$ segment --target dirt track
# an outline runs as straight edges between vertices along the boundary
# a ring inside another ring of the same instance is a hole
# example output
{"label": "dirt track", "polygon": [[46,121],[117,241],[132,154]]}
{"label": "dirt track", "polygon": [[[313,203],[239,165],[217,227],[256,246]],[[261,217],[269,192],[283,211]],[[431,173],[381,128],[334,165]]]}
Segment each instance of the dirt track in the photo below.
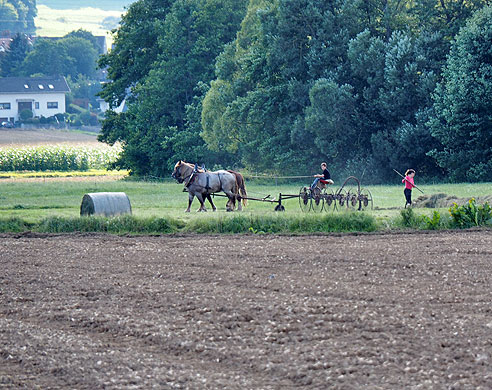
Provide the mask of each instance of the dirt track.
{"label": "dirt track", "polygon": [[342,389],[492,389],[492,231],[470,231],[449,233],[283,237],[259,236],[120,237],[99,235],[19,236],[0,234],[0,388],[83,389],[118,388],[168,388],[287,389],[291,388]]}

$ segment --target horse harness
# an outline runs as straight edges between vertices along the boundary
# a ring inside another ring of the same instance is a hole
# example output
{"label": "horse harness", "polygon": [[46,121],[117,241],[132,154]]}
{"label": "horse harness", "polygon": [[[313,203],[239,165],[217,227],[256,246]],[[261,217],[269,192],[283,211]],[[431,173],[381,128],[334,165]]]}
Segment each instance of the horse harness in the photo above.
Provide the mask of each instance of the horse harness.
{"label": "horse harness", "polygon": [[[210,175],[206,172],[202,172],[194,171],[190,176],[188,180],[185,184],[186,189],[187,188],[195,181],[198,176],[199,173],[205,173],[206,175],[206,183],[205,187],[198,185],[199,186],[206,189],[207,194],[210,189],[211,189],[210,184]],[[220,185],[221,190],[222,188],[222,184],[220,174],[218,174],[219,181]]]}

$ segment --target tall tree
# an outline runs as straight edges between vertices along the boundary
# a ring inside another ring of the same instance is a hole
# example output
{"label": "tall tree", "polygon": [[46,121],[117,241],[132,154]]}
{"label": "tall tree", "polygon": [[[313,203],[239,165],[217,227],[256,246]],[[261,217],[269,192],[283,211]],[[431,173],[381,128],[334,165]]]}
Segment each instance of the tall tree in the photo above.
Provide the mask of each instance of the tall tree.
{"label": "tall tree", "polygon": [[[110,75],[115,81],[114,86],[108,86],[102,93],[105,99],[117,103],[124,95],[123,87],[132,89],[128,111],[125,115],[127,125],[123,131],[117,130],[124,145],[123,159],[127,167],[136,173],[152,173],[158,176],[169,171],[177,159],[186,157],[181,154],[183,150],[181,139],[186,139],[185,144],[203,150],[203,142],[196,133],[193,137],[190,132],[198,130],[196,126],[188,125],[187,120],[194,104],[198,104],[195,97],[202,93],[202,89],[196,86],[201,82],[208,83],[214,76],[214,60],[226,43],[234,38],[244,14],[243,0],[175,0],[163,19],[158,24],[157,45],[153,45],[156,56],[150,55],[144,62],[143,67],[139,66],[133,76],[123,77],[118,76],[125,69],[115,65],[123,58],[115,58],[112,64]],[[101,140],[113,140],[114,125],[108,121],[115,120],[114,114],[103,123]],[[148,25],[148,15],[143,15],[146,19],[136,24]],[[197,156],[190,152],[188,156]],[[134,71],[132,67],[127,71]]]}
{"label": "tall tree", "polygon": [[454,180],[481,181],[492,181],[492,15],[492,7],[488,6],[474,15],[456,37],[456,41],[452,44],[451,51],[443,75],[443,81],[439,84],[434,97],[434,113],[430,121],[433,136],[441,143],[442,147],[435,149],[432,153],[441,167],[449,173],[449,177]]}
{"label": "tall tree", "polygon": [[174,0],[138,0],[130,5],[127,12],[122,17],[119,28],[112,31],[114,39],[114,47],[109,53],[101,57],[99,61],[99,67],[107,70],[110,83],[105,84],[100,96],[106,100],[112,107],[117,107],[126,97],[130,89],[140,82],[147,76],[159,54],[158,38],[162,32],[162,24]]}
{"label": "tall tree", "polygon": [[96,70],[97,56],[97,52],[91,42],[83,38],[72,36],[68,36],[58,40],[46,39],[40,39],[36,41],[32,50],[26,57],[22,65],[22,72],[27,76],[35,74],[54,75],[59,74],[73,77],[75,80],[80,74],[89,77],[94,76]]}
{"label": "tall tree", "polygon": [[15,34],[19,33],[26,34],[34,33],[35,31],[34,19],[37,14],[36,4],[35,0],[0,0],[0,33],[7,33]]}
{"label": "tall tree", "polygon": [[1,71],[1,75],[5,77],[20,76],[21,72],[22,65],[27,55],[31,51],[32,47],[31,43],[25,34],[18,33],[12,40],[10,44],[9,48],[6,52],[1,61],[0,67]]}

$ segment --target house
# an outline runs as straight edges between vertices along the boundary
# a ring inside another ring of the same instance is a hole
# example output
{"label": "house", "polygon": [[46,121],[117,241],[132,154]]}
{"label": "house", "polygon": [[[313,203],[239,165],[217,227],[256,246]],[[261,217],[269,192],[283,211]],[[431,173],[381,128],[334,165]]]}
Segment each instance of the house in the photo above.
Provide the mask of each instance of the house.
{"label": "house", "polygon": [[6,121],[15,122],[19,121],[19,116],[22,111],[27,109],[32,111],[34,117],[50,117],[60,113],[66,113],[65,95],[71,91],[64,77],[59,76],[57,77],[10,77],[0,78],[0,123]]}

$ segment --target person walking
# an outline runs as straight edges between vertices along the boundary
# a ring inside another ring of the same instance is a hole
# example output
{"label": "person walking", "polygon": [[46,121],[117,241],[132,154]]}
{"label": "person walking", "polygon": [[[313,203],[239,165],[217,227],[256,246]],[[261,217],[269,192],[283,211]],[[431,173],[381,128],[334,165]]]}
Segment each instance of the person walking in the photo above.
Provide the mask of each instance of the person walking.
{"label": "person walking", "polygon": [[405,176],[402,180],[402,184],[403,182],[405,185],[404,193],[406,201],[405,206],[405,208],[412,205],[411,194],[412,196],[412,189],[417,186],[415,186],[414,182],[415,170],[413,169],[409,169],[405,172]]}

